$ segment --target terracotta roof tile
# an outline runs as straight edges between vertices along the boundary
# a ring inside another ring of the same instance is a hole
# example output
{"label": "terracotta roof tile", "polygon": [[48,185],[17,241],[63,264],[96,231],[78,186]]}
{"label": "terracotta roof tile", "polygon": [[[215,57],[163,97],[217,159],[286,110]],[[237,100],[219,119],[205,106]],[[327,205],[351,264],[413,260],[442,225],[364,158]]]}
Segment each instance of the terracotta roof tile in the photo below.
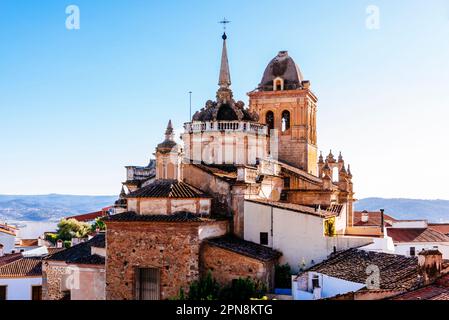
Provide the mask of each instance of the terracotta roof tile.
{"label": "terracotta roof tile", "polygon": [[433,229],[429,228],[387,228],[387,232],[388,236],[392,238],[394,242],[400,242],[398,243],[405,242],[449,242],[449,237]]}
{"label": "terracotta roof tile", "polygon": [[79,263],[76,261],[83,261],[83,264],[89,264],[85,262],[90,258],[91,254],[92,256],[91,249],[92,247],[96,247],[105,248],[105,237],[104,233],[100,233],[93,238],[87,241],[74,246],[59,252],[50,255],[44,258],[44,260],[57,261],[63,261],[69,263]]}
{"label": "terracotta roof tile", "polygon": [[0,258],[0,266],[2,266],[20,259],[22,258],[22,254],[20,253],[16,253],[12,254],[8,254],[1,257]]}
{"label": "terracotta roof tile", "polygon": [[392,298],[392,300],[449,300],[449,275],[444,275],[432,284],[424,287],[413,290]]}
{"label": "terracotta roof tile", "polygon": [[230,183],[235,183],[237,179],[237,169],[235,166],[231,165],[214,165],[198,164],[194,164],[192,165],[200,169],[221,179]]}
{"label": "terracotta roof tile", "polygon": [[[317,207],[313,206],[308,206],[290,203],[271,201],[266,200],[262,199],[245,199],[245,201],[256,203],[268,206],[276,207],[277,208],[284,209],[306,214],[313,215],[324,218],[334,216],[338,214],[333,211],[328,211],[324,210],[318,211]],[[337,207],[341,209],[341,207],[337,206]],[[334,207],[331,208],[334,210]]]}
{"label": "terracotta roof tile", "polygon": [[449,235],[449,225],[448,223],[436,224],[438,223],[433,224],[429,223],[428,226],[430,228],[437,231],[442,233],[446,235]]}
{"label": "terracotta roof tile", "polygon": [[111,215],[104,219],[104,221],[119,222],[181,222],[195,222],[214,221],[213,219],[205,218],[198,215],[193,214],[189,212],[180,212],[172,214],[162,215],[144,215],[138,214],[134,212],[125,212],[119,214]]}
{"label": "terracotta roof tile", "polygon": [[212,245],[243,255],[259,260],[264,261],[269,261],[277,259],[282,255],[281,253],[268,247],[251,242],[247,241],[235,237],[227,236],[216,238],[206,240],[206,242]]}
{"label": "terracotta roof tile", "polygon": [[367,277],[366,268],[371,265],[377,266],[380,270],[380,289],[392,289],[407,290],[419,285],[419,280],[418,263],[416,257],[407,257],[398,255],[374,252],[368,252],[363,250],[353,249],[349,249],[332,255],[326,260],[307,270],[321,273],[333,277],[362,284],[366,283]]}
{"label": "terracotta roof tile", "polygon": [[0,277],[6,278],[27,277],[36,277],[42,275],[42,260],[35,258],[23,258],[7,264],[0,267]]}
{"label": "terracotta roof tile", "polygon": [[[354,226],[380,226],[381,224],[381,213],[379,212],[372,212],[364,211],[366,212],[360,211],[355,211],[354,214]],[[397,221],[396,219],[386,214],[384,214],[384,221],[386,226],[391,226],[393,222]],[[362,219],[362,215],[367,213],[368,217],[368,221],[363,223]]]}
{"label": "terracotta roof tile", "polygon": [[67,219],[74,219],[81,222],[86,222],[94,220],[97,218],[99,218],[105,216],[105,212],[103,211],[98,211],[96,212],[95,212],[84,214],[68,217],[64,218]]}
{"label": "terracotta roof tile", "polygon": [[175,180],[157,180],[149,185],[128,194],[126,198],[208,198],[210,197],[198,189],[188,184],[181,181]]}

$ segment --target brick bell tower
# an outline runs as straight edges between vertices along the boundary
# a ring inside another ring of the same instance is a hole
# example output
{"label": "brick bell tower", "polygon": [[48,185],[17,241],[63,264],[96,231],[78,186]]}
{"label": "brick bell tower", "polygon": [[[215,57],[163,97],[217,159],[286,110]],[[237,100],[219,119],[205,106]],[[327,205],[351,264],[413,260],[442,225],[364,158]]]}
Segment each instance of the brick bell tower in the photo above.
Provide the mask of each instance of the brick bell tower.
{"label": "brick bell tower", "polygon": [[317,135],[316,124],[317,98],[310,89],[310,82],[304,80],[298,67],[287,51],[281,51],[268,65],[258,88],[248,94],[250,101],[250,111],[255,112],[259,115],[259,122],[268,125],[270,131],[272,156],[275,157],[276,150],[272,143],[278,143],[277,152],[278,160],[294,166],[318,177],[318,168]]}

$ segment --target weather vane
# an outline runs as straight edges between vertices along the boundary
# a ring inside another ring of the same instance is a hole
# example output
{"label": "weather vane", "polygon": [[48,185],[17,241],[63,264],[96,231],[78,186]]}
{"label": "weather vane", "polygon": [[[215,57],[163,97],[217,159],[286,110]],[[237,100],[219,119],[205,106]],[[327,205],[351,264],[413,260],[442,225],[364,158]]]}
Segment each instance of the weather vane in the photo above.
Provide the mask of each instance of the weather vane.
{"label": "weather vane", "polygon": [[221,24],[223,24],[223,28],[225,32],[226,30],[226,25],[232,22],[230,21],[225,18],[223,18],[223,20],[218,22]]}

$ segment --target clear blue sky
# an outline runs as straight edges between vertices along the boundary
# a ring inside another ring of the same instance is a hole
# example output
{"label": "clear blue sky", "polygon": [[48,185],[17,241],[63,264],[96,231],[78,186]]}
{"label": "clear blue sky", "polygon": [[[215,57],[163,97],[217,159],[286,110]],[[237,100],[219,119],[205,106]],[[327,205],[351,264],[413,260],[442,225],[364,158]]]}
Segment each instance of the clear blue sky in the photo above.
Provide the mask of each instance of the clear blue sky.
{"label": "clear blue sky", "polygon": [[[379,196],[388,197],[449,198],[447,170],[449,126],[449,2],[444,0],[419,1],[415,0],[229,1],[65,0],[0,0],[0,117],[1,121],[0,194],[117,194],[125,175],[123,166],[131,164],[144,165],[152,155],[155,145],[162,140],[167,121],[171,118],[178,129],[188,118],[188,91],[193,91],[194,110],[201,108],[206,100],[214,98],[217,86],[222,30],[217,22],[225,16],[230,20],[228,49],[235,98],[247,101],[246,94],[258,85],[267,62],[281,50],[289,50],[319,98],[318,136],[320,150],[341,151],[351,165],[358,197]],[[81,30],[65,29],[66,7],[71,4],[79,5],[81,15]],[[367,5],[377,5],[380,10],[380,30],[370,30],[365,27]]]}

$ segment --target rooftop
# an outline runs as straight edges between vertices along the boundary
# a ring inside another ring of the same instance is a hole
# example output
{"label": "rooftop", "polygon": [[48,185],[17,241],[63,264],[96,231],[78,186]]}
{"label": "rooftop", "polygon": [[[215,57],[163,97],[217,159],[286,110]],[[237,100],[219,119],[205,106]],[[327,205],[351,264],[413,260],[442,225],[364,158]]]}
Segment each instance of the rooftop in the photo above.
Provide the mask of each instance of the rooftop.
{"label": "rooftop", "polygon": [[0,278],[7,278],[28,277],[37,277],[42,275],[42,259],[36,258],[21,258],[19,259],[4,265],[0,267]]}
{"label": "rooftop", "polygon": [[339,208],[342,209],[339,206],[335,207],[329,207],[330,211],[324,210],[318,210],[318,208],[313,206],[308,206],[290,203],[282,202],[271,201],[263,199],[245,199],[245,201],[251,202],[263,205],[270,206],[281,209],[284,209],[296,212],[305,214],[312,215],[323,218],[334,216],[339,213],[333,211]]}
{"label": "rooftop", "polygon": [[431,228],[387,228],[387,235],[392,238],[394,242],[400,243],[419,242],[449,242],[449,237],[442,233],[435,230]]}
{"label": "rooftop", "polygon": [[134,212],[125,212],[106,217],[103,221],[118,222],[200,222],[215,221],[212,219],[202,217],[189,212],[180,212],[172,214],[160,215],[144,215],[138,214]]}
{"label": "rooftop", "polygon": [[442,224],[436,223],[429,223],[428,226],[430,228],[446,235],[449,235],[449,223],[440,223]]}
{"label": "rooftop", "polygon": [[209,198],[209,196],[200,190],[184,182],[177,180],[170,180],[160,179],[155,181],[149,185],[130,193],[125,197],[130,198]]}
{"label": "rooftop", "polygon": [[400,255],[372,252],[356,249],[349,249],[332,255],[326,260],[307,270],[324,274],[333,277],[357,283],[364,284],[367,279],[366,268],[372,264],[380,268],[380,289],[385,289],[389,290],[393,289],[406,290],[411,289],[419,285],[419,279],[418,262],[416,257],[407,257]]}
{"label": "rooftop", "polygon": [[443,276],[434,283],[430,285],[417,289],[413,290],[392,298],[392,300],[449,300],[449,275]]}
{"label": "rooftop", "polygon": [[103,210],[101,211],[100,211],[89,213],[73,216],[65,218],[66,219],[74,219],[80,222],[86,222],[94,220],[97,218],[105,216],[105,212]]}
{"label": "rooftop", "polygon": [[63,261],[68,263],[83,264],[99,264],[97,263],[88,263],[88,261],[99,261],[95,258],[91,258],[92,254],[91,248],[94,247],[105,248],[105,237],[104,233],[100,233],[93,238],[87,241],[74,246],[67,249],[50,255],[44,258],[44,260],[57,261]]}
{"label": "rooftop", "polygon": [[222,237],[216,238],[206,240],[206,242],[217,247],[227,250],[259,260],[264,261],[269,261],[277,259],[282,255],[281,253],[268,247],[263,246],[258,244],[240,239],[235,237],[229,236]]}
{"label": "rooftop", "polygon": [[[381,212],[377,211],[373,212],[374,211],[355,211],[354,214],[354,226],[381,226]],[[386,226],[391,226],[393,222],[397,221],[397,220],[389,215],[385,214],[384,215],[384,222]],[[362,215],[364,214],[368,215],[368,221],[365,221],[367,222],[362,221]]]}

